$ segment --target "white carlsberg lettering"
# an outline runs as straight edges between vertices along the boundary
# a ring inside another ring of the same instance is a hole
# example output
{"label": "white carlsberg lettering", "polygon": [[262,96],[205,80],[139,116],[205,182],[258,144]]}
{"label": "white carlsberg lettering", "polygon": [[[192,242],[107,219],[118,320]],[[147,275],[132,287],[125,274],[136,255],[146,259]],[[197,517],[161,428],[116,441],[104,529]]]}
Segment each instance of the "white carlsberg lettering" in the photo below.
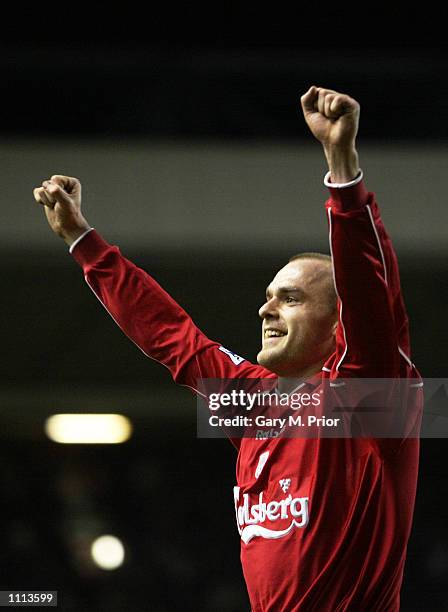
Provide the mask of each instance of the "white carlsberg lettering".
{"label": "white carlsberg lettering", "polygon": [[[294,518],[298,518],[300,521],[297,526],[301,527],[305,526],[308,522],[308,498],[296,498],[291,501],[290,507],[291,509],[291,513]],[[297,505],[300,504],[300,506]]]}
{"label": "white carlsberg lettering", "polygon": [[279,502],[273,501],[272,501],[268,503],[267,508],[267,516],[268,520],[273,521],[279,519],[280,515],[277,511],[279,506]]}
{"label": "white carlsberg lettering", "polygon": [[[263,501],[263,492],[259,493],[257,503],[251,505],[248,492],[243,494],[243,503],[239,506],[240,498],[240,487],[234,487],[234,496],[235,510],[238,530],[243,541],[246,544],[255,537],[261,537],[267,539],[277,539],[285,536],[295,528],[304,528],[308,524],[309,518],[309,497],[294,497],[290,494],[284,499],[276,501],[271,501],[267,503]],[[279,520],[284,520],[291,519],[289,525],[283,529],[275,529],[266,527],[263,523],[269,522],[274,523]]]}
{"label": "white carlsberg lettering", "polygon": [[280,501],[281,511],[281,518],[284,519],[288,518],[287,510],[289,505],[290,505],[292,497],[291,495],[290,496],[289,494],[287,498]]}

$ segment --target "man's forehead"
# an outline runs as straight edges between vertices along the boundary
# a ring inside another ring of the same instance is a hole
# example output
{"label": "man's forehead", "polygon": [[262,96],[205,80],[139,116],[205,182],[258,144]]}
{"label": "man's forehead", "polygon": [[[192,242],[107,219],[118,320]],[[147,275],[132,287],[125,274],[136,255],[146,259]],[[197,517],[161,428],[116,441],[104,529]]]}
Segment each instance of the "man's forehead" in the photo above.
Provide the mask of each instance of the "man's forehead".
{"label": "man's forehead", "polygon": [[328,268],[328,264],[323,261],[311,259],[299,259],[288,263],[284,267],[279,270],[270,284],[270,288],[275,288],[279,286],[284,286],[302,288],[315,280],[321,278],[323,273],[327,274]]}

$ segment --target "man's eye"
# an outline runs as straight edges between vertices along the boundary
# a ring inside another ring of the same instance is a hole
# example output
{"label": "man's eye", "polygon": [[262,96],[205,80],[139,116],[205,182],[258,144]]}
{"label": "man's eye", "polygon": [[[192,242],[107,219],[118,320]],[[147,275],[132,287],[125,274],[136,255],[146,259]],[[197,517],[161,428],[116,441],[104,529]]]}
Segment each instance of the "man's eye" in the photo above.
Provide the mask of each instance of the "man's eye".
{"label": "man's eye", "polygon": [[288,303],[297,302],[297,301],[294,297],[290,296],[287,296],[285,299],[286,302]]}

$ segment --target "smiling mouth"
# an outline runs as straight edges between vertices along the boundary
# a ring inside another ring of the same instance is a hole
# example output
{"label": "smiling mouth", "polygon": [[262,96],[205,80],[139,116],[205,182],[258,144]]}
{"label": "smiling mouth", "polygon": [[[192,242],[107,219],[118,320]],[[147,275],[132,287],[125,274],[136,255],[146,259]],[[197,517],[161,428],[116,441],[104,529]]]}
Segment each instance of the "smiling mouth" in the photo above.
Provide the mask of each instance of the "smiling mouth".
{"label": "smiling mouth", "polygon": [[286,333],[279,330],[266,329],[264,332],[263,337],[263,341],[266,342],[272,342],[277,341],[287,335]]}

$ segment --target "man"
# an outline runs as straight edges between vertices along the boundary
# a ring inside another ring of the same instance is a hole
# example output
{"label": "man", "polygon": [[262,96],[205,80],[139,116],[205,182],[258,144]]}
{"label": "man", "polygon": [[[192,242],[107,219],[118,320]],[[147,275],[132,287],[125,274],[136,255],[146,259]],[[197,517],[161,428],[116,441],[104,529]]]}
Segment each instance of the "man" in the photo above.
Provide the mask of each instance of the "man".
{"label": "man", "polygon": [[[51,229],[66,241],[74,258],[82,266],[87,283],[125,333],[148,355],[167,366],[176,382],[196,390],[200,378],[278,378],[278,388],[290,392],[300,379],[300,387],[318,393],[325,379],[334,385],[343,378],[419,378],[410,358],[407,319],[401,295],[397,263],[372,193],[366,192],[355,146],[359,117],[359,104],[349,96],[313,86],[301,99],[305,120],[314,136],[321,142],[330,169],[324,181],[331,193],[326,206],[329,225],[332,260],[320,254],[301,254],[279,271],[267,289],[266,303],[261,307],[262,346],[255,366],[209,339],[194,324],[188,315],[153,279],[122,256],[117,247],[109,246],[81,215],[81,186],[77,179],[56,175],[34,190],[35,200],[43,205]],[[397,611],[415,496],[418,461],[418,438],[380,439],[369,437],[330,439],[287,438],[280,436],[262,439],[242,438],[238,445],[237,480],[234,497],[237,525],[241,538],[241,560],[253,611]]]}

